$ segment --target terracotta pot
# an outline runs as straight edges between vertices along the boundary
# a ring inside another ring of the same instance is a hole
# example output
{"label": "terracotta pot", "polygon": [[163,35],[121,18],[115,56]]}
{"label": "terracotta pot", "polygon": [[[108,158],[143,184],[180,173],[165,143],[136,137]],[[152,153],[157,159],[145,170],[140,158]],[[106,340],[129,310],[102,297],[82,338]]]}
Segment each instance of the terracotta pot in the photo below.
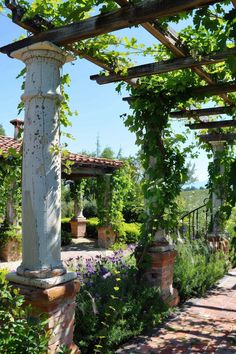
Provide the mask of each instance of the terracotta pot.
{"label": "terracotta pot", "polygon": [[21,241],[17,239],[11,238],[9,238],[9,239],[6,243],[2,244],[0,244],[0,260],[3,261],[7,262],[12,261],[16,261],[20,259],[21,257]]}
{"label": "terracotta pot", "polygon": [[98,230],[98,246],[102,248],[109,248],[115,243],[116,237],[117,236],[111,226],[106,226],[102,227],[99,227]]}

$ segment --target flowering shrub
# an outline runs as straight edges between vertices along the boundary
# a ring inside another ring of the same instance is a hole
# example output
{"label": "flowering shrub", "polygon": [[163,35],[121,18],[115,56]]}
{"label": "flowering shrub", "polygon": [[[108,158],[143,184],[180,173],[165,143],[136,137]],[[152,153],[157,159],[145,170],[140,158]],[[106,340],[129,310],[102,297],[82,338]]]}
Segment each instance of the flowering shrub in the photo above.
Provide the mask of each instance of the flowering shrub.
{"label": "flowering shrub", "polygon": [[0,273],[0,347],[0,354],[45,354],[47,351],[48,336],[45,330],[45,321],[42,317],[37,321],[32,315],[30,307],[24,307],[24,298],[20,295],[16,289],[12,289],[5,280],[6,271],[1,270]]}
{"label": "flowering shrub", "polygon": [[102,354],[114,353],[114,349],[123,342],[132,337],[138,335],[145,330],[150,329],[159,324],[163,319],[167,313],[167,309],[160,299],[158,289],[149,288],[142,284],[139,284],[136,280],[136,270],[134,257],[130,256],[125,256],[122,251],[117,251],[112,257],[104,257],[98,256],[94,259],[83,260],[82,258],[77,258],[76,263],[76,269],[78,277],[81,282],[81,290],[77,298],[75,337],[75,341],[83,353],[104,353]]}
{"label": "flowering shrub", "polygon": [[181,300],[196,296],[198,297],[204,295],[208,289],[212,287],[225,273],[227,271],[228,261],[227,255],[226,255],[221,252],[213,252],[211,248],[204,242],[200,240],[196,240],[191,242],[186,242],[183,244],[177,244],[177,256],[174,268],[174,285],[178,290]]}

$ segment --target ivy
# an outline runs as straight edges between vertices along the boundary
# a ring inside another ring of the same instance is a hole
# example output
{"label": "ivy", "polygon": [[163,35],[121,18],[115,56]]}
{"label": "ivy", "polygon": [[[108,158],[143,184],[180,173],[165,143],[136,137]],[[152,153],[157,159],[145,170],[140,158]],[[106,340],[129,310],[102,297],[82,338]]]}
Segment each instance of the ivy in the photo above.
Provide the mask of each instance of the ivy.
{"label": "ivy", "polygon": [[122,227],[124,221],[122,212],[125,204],[125,198],[132,184],[130,171],[131,167],[127,161],[123,161],[123,167],[117,170],[111,175],[107,175],[101,176],[97,178],[97,201],[98,215],[100,226],[111,226],[121,237],[123,233]]}

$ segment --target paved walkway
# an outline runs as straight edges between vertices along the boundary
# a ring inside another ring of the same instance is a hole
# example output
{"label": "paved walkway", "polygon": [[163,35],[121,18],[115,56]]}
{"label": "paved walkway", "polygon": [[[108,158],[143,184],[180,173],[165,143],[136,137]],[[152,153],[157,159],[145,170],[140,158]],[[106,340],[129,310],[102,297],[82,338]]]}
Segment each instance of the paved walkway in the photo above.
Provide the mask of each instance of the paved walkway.
{"label": "paved walkway", "polygon": [[148,336],[140,336],[133,341],[116,351],[117,354],[137,354],[135,353],[150,354],[195,353],[205,353],[236,354],[236,268],[228,273],[228,275],[221,280],[216,289],[210,291],[205,298],[197,299],[192,299],[185,304],[174,317],[170,319],[163,325]]}
{"label": "paved walkway", "polygon": [[[99,255],[106,256],[111,256],[114,252],[110,250],[99,248],[97,247],[96,242],[95,240],[87,238],[78,238],[76,239],[72,239],[72,243],[70,245],[62,247],[61,258],[65,265],[67,261],[71,259],[75,259],[77,257],[83,257],[84,259],[97,257],[95,256]],[[0,269],[6,268],[10,271],[16,270],[16,268],[20,265],[21,261],[20,259],[19,261],[15,262],[1,262],[0,260]]]}

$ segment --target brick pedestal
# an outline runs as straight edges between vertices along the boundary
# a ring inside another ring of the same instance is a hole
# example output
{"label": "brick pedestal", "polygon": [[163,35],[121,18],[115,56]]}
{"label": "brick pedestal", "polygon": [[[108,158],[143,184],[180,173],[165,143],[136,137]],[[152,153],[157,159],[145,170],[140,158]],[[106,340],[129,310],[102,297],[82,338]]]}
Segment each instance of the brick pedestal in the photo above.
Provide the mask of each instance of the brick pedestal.
{"label": "brick pedestal", "polygon": [[78,218],[76,219],[71,219],[70,221],[71,229],[71,233],[75,238],[84,237],[86,236],[86,225],[87,221],[86,218]]}
{"label": "brick pedestal", "polygon": [[48,321],[47,328],[50,332],[50,337],[49,341],[48,354],[54,354],[58,353],[60,345],[65,345],[71,350],[70,354],[80,354],[80,351],[77,346],[73,343],[74,321],[76,295],[79,290],[80,286],[79,282],[74,280],[66,283],[55,286],[48,289],[42,289],[34,287],[11,283],[12,286],[18,288],[20,292],[25,298],[26,304],[30,304],[34,311],[35,316],[44,313],[48,316]]}
{"label": "brick pedestal", "polygon": [[179,298],[177,290],[173,288],[173,281],[174,261],[177,253],[168,246],[166,251],[161,251],[159,247],[155,247],[155,246],[150,248],[146,254],[149,265],[142,270],[142,276],[147,282],[151,286],[160,288],[161,297],[165,303],[169,306],[176,306],[179,302]]}
{"label": "brick pedestal", "polygon": [[108,227],[99,227],[98,230],[98,246],[102,248],[108,248],[112,246],[115,242],[116,238],[116,234],[113,230],[111,226],[106,226]]}
{"label": "brick pedestal", "polygon": [[228,254],[229,252],[229,240],[227,239],[225,234],[219,235],[212,234],[208,234],[207,237],[207,241],[208,239],[209,244],[212,248],[213,250],[218,251],[222,251],[223,253]]}

